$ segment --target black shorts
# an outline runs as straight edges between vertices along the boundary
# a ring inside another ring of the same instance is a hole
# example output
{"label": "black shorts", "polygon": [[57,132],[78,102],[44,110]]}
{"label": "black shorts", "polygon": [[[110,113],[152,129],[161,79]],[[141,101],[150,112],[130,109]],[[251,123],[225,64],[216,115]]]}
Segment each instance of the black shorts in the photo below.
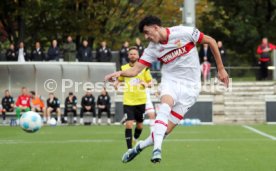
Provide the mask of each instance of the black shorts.
{"label": "black shorts", "polygon": [[35,112],[43,112],[42,108],[36,109],[38,108],[35,108]]}
{"label": "black shorts", "polygon": [[14,108],[8,106],[5,106],[2,108],[6,110],[6,112],[13,112],[14,110]]}
{"label": "black shorts", "polygon": [[57,111],[58,107],[52,108],[54,107],[51,107],[52,109],[51,113],[57,113]]}
{"label": "black shorts", "polygon": [[143,105],[128,106],[130,105],[124,105],[124,114],[126,114],[127,118],[126,120],[134,120],[138,122],[143,122],[144,118],[143,116],[145,112],[145,104],[141,104]]}

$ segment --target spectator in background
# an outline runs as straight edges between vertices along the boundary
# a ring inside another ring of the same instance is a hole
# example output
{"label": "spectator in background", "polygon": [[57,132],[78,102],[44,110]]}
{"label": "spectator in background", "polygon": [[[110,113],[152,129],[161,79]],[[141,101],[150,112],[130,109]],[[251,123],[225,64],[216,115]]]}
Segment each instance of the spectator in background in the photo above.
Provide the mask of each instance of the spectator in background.
{"label": "spectator in background", "polygon": [[129,48],[129,44],[128,41],[125,41],[122,47],[119,52],[120,61],[120,65],[123,65],[129,62],[128,55]]}
{"label": "spectator in background", "polygon": [[106,42],[107,41],[103,41],[102,43],[101,41],[101,46],[98,50],[97,48],[96,56],[97,62],[110,62],[112,58],[112,54],[111,49],[107,47]]}
{"label": "spectator in background", "polygon": [[68,36],[67,39],[67,44],[66,42],[63,46],[64,56],[64,61],[66,61],[75,62],[76,60],[76,46],[74,42],[73,41],[71,36]]}
{"label": "spectator in background", "polygon": [[144,49],[144,47],[141,43],[141,40],[138,38],[135,39],[136,45],[135,45],[137,48],[139,53],[139,57],[141,57],[143,53]]}
{"label": "spectator in background", "polygon": [[276,46],[268,42],[268,40],[266,37],[262,39],[262,41],[261,45],[258,46],[257,50],[257,54],[259,54],[260,55],[258,63],[260,67],[260,79],[262,80],[266,80],[268,76],[268,66],[270,62],[270,53],[274,48],[275,50]]}
{"label": "spectator in background", "polygon": [[54,94],[53,93],[49,93],[49,98],[47,100],[47,108],[44,116],[43,117],[43,122],[46,123],[51,119],[51,113],[55,112],[57,115],[57,123],[60,124],[61,122],[61,115],[60,102],[58,98],[54,96]]}
{"label": "spectator in background", "polygon": [[73,120],[74,123],[77,123],[77,100],[76,96],[74,96],[73,92],[69,92],[69,96],[65,99],[64,117],[64,123],[67,123],[68,122],[68,118],[67,117],[69,112],[72,112],[74,117]]}
{"label": "spectator in background", "polygon": [[46,59],[48,61],[58,61],[60,56],[60,50],[58,46],[57,45],[57,40],[54,39],[52,42],[52,43],[48,50],[48,54],[47,52],[48,55]]}
{"label": "spectator in background", "polygon": [[[81,107],[80,118],[80,124],[81,124],[85,123],[83,121],[83,116],[85,112],[89,112],[92,113],[92,117],[95,118],[96,118],[95,105],[95,99],[92,93],[92,90],[91,89],[87,89],[86,94],[82,97],[81,104],[82,109]],[[95,123],[94,121],[93,123]]]}
{"label": "spectator in background", "polygon": [[[98,124],[101,124],[101,117],[103,112],[106,112],[107,114],[108,120],[107,118],[107,122],[110,126],[111,122],[110,116],[111,118],[110,108],[111,106],[110,97],[107,92],[106,89],[103,89],[100,96],[99,95],[97,100],[98,114]],[[93,118],[93,123],[95,123],[95,118]]]}
{"label": "spectator in background", "polygon": [[203,44],[200,49],[199,53],[200,63],[203,63],[204,61],[204,57],[207,57],[207,61],[212,64],[212,53],[208,45],[209,44]]}
{"label": "spectator in background", "polygon": [[87,40],[83,40],[82,47],[81,46],[78,52],[78,60],[81,62],[92,62],[92,53],[91,49],[88,45],[88,41]]}
{"label": "spectator in background", "polygon": [[207,57],[206,56],[202,59],[205,61],[201,64],[201,67],[203,79],[204,85],[210,78],[210,73],[211,65],[208,61]]}
{"label": "spectator in background", "polygon": [[21,115],[22,110],[23,111],[26,112],[30,111],[31,108],[30,103],[30,96],[26,87],[22,87],[21,90],[21,95],[17,98],[16,105],[16,109],[17,123],[19,123],[19,119]]}
{"label": "spectator in background", "polygon": [[40,112],[44,115],[42,116],[45,116],[45,107],[44,102],[41,96],[36,95],[35,91],[30,91],[31,97],[31,110],[35,112]]}
{"label": "spectator in background", "polygon": [[18,62],[24,62],[29,61],[29,59],[27,51],[24,45],[24,42],[20,42],[19,44],[19,48],[18,48],[16,56],[17,56]]}
{"label": "spectator in background", "polygon": [[37,41],[35,44],[35,48],[32,52],[31,57],[31,61],[43,61],[45,60],[44,51],[41,47],[40,42]]}
{"label": "spectator in background", "polygon": [[1,102],[2,108],[2,112],[3,124],[7,123],[6,122],[6,112],[13,112],[14,110],[14,100],[12,96],[10,94],[9,90],[5,90],[5,93],[3,98],[2,99],[2,104]]}
{"label": "spectator in background", "polygon": [[227,55],[226,50],[223,45],[222,41],[219,41],[217,42],[219,50],[222,60],[222,61],[225,66],[229,66],[227,58]]}
{"label": "spectator in background", "polygon": [[6,56],[5,54],[6,58],[6,60],[9,61],[17,61],[18,60],[17,57],[15,48],[13,43],[11,43],[9,48],[6,52]]}

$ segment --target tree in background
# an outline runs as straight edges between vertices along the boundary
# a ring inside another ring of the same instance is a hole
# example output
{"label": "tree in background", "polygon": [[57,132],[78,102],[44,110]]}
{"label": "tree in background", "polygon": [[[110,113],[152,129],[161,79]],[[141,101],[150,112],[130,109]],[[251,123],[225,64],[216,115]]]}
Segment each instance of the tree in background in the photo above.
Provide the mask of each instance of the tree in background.
{"label": "tree in background", "polygon": [[198,20],[198,27],[205,32],[213,36],[217,39],[223,41],[225,45],[228,49],[232,49],[231,54],[231,65],[256,65],[257,62],[256,57],[256,48],[260,42],[262,37],[268,37],[272,42],[276,42],[276,0],[252,0],[248,1],[232,0],[231,1],[225,0],[201,0],[198,5],[198,7],[202,12],[197,14]]}
{"label": "tree in background", "polygon": [[51,0],[47,1],[39,0],[4,0],[0,2],[0,32],[4,35],[2,40],[7,40],[10,42],[17,42],[22,39],[30,45],[34,42],[39,39],[44,45],[54,38],[58,39],[59,42],[64,41],[67,35],[73,35],[78,46],[83,38],[89,39],[90,46],[105,39],[111,44],[112,48],[119,48],[124,40],[134,40],[134,37],[141,36],[138,32],[137,25],[139,20],[148,14],[157,15],[163,20],[165,25],[178,25],[181,21],[181,13],[179,10],[183,0],[158,0],[154,1],[148,0],[78,0],[71,1],[63,0]]}

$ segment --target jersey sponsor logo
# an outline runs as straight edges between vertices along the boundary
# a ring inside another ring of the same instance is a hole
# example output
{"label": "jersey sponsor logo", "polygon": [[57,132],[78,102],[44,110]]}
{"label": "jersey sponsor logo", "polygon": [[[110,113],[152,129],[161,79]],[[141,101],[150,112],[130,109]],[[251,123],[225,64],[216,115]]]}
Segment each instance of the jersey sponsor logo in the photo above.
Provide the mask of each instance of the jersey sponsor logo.
{"label": "jersey sponsor logo", "polygon": [[182,40],[177,40],[173,43],[176,44],[179,49],[182,45],[181,42],[181,41]]}
{"label": "jersey sponsor logo", "polygon": [[195,46],[194,43],[191,42],[189,43],[184,46],[173,50],[165,54],[165,55],[158,59],[159,60],[163,63],[166,64],[170,62],[171,62],[177,58],[182,56],[186,54]]}

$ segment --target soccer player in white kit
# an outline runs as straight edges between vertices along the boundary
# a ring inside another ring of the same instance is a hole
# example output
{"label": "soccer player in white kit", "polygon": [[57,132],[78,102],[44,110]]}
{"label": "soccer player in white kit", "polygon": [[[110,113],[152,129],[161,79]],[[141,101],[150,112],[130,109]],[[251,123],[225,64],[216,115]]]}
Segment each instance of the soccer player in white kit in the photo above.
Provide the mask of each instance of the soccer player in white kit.
{"label": "soccer player in white kit", "polygon": [[111,81],[120,76],[131,77],[140,73],[145,67],[149,67],[151,63],[157,60],[161,61],[163,64],[161,72],[162,72],[162,77],[160,87],[159,87],[161,102],[156,118],[153,132],[148,138],[140,142],[133,148],[127,151],[122,158],[122,162],[127,163],[133,159],[145,148],[153,145],[153,149],[151,162],[155,163],[161,161],[161,148],[163,140],[166,135],[170,133],[183,117],[184,115],[195,102],[200,91],[201,84],[200,75],[200,67],[198,53],[196,47],[196,43],[209,44],[217,65],[218,75],[218,79],[224,83],[228,88],[229,78],[222,62],[216,41],[212,37],[205,35],[195,28],[184,26],[177,26],[168,28],[162,27],[160,18],[153,16],[147,16],[139,22],[139,29],[150,42],[139,61],[135,66],[128,70],[115,72],[106,76],[105,80]]}

